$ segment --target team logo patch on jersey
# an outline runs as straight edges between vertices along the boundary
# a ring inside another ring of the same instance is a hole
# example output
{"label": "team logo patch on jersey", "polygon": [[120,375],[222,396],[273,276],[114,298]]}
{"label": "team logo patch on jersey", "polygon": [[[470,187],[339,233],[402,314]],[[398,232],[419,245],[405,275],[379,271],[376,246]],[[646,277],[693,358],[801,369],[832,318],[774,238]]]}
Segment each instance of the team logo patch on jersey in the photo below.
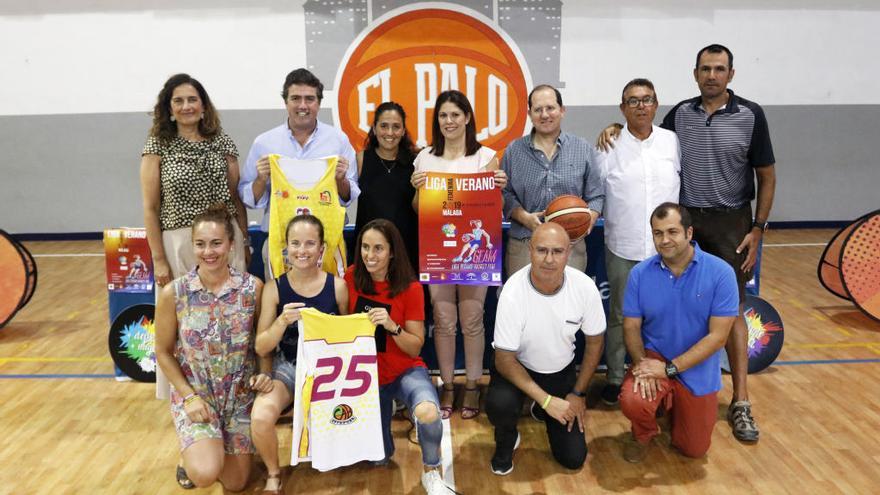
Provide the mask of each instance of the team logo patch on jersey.
{"label": "team logo patch on jersey", "polygon": [[352,423],[357,419],[354,417],[352,408],[346,404],[339,404],[333,409],[331,423],[337,425],[346,425]]}

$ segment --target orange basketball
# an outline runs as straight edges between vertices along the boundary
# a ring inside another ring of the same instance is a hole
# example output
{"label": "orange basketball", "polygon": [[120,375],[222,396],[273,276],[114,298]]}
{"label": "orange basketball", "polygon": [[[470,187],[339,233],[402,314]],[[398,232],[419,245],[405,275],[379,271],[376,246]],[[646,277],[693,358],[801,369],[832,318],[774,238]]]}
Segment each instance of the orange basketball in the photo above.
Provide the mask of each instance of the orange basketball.
{"label": "orange basketball", "polygon": [[589,212],[588,205],[582,198],[572,195],[560,195],[550,202],[544,212],[544,217],[545,221],[552,221],[561,225],[567,232],[572,242],[583,238],[587,233],[591,225],[592,218]]}

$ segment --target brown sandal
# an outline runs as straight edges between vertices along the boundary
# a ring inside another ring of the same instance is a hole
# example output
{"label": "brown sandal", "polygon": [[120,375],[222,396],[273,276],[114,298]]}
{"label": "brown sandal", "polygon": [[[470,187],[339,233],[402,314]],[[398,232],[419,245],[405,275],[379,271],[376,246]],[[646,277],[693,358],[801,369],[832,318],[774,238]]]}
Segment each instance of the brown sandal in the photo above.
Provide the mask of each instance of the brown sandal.
{"label": "brown sandal", "polygon": [[452,388],[447,388],[446,383],[440,388],[442,389],[440,397],[440,411],[441,419],[448,419],[452,414],[454,410],[454,391],[455,393],[454,384]]}
{"label": "brown sandal", "polygon": [[[262,492],[263,495],[284,495],[283,487],[281,479],[281,473],[273,475],[267,475],[266,484]],[[271,480],[277,480],[277,487],[273,489],[269,488]]]}
{"label": "brown sandal", "polygon": [[[462,419],[467,420],[476,418],[480,414],[479,401],[480,400],[479,387],[473,388],[465,388],[463,404],[461,410],[461,415]],[[467,398],[472,396],[476,396],[476,401],[477,407],[463,405],[468,402]]]}

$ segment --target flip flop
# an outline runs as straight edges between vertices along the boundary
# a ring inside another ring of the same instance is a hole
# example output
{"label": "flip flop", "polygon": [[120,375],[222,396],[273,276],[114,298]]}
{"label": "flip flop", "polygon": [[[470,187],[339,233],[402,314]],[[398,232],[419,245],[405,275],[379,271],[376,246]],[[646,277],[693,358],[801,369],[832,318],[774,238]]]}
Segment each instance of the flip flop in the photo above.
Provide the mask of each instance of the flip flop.
{"label": "flip flop", "polygon": [[187,473],[182,465],[177,465],[176,472],[176,480],[178,484],[181,488],[189,490],[195,488],[195,484],[188,477]]}

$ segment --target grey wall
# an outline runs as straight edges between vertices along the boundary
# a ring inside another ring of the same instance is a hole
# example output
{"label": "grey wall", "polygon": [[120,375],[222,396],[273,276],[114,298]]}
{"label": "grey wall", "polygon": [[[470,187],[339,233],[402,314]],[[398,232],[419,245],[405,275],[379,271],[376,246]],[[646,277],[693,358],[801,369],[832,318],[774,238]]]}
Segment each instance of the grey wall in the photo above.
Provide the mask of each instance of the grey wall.
{"label": "grey wall", "polygon": [[[151,118],[145,113],[126,113],[0,117],[0,150],[4,151],[0,169],[0,228],[12,233],[49,233],[94,232],[116,226],[143,226],[139,178],[140,154]],[[823,106],[765,106],[777,160],[778,187],[771,221],[813,221],[848,220],[880,207],[880,167],[875,163],[880,145],[880,105],[827,105]],[[261,132],[282,122],[285,116],[283,109],[254,111],[223,111],[221,115],[226,130],[237,143],[243,161],[253,139]],[[621,120],[617,107],[596,107],[569,107],[564,127],[569,131],[592,139],[606,123]],[[322,120],[330,121],[329,111],[322,111]],[[251,212],[251,219],[259,219],[259,213]],[[658,121],[668,108],[658,111]]]}

